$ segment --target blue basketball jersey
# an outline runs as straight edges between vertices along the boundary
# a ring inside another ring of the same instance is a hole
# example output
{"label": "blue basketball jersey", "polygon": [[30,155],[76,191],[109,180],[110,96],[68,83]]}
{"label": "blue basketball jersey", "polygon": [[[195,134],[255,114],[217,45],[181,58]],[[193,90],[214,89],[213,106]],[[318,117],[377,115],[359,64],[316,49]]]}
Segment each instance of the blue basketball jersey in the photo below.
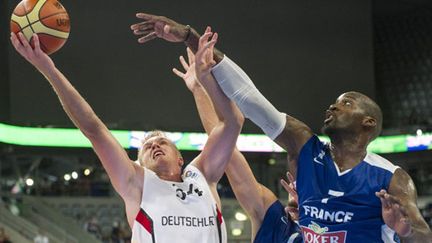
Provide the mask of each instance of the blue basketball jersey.
{"label": "blue basketball jersey", "polygon": [[329,243],[342,243],[346,242],[353,243],[400,242],[394,231],[384,224],[382,217],[381,204],[380,199],[374,194],[382,189],[388,189],[393,174],[398,167],[376,154],[368,153],[364,160],[351,169],[341,172],[331,157],[328,144],[321,142],[317,136],[313,136],[304,146],[299,154],[296,186],[299,195],[300,215],[299,223],[302,230],[304,242]]}
{"label": "blue basketball jersey", "polygon": [[255,237],[254,243],[300,243],[304,241],[302,241],[301,232],[299,226],[293,221],[289,218],[287,218],[284,209],[284,207],[279,200],[276,200],[268,209],[263,220],[262,224]]}

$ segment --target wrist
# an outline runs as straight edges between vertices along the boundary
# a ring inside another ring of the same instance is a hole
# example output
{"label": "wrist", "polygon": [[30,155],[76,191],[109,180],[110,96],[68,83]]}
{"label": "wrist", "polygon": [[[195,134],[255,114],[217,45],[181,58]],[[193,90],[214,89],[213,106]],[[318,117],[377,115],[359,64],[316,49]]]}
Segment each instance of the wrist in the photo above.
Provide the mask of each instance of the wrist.
{"label": "wrist", "polygon": [[185,28],[185,36],[183,42],[187,43],[189,38],[190,38],[191,33],[191,29],[190,25],[186,25]]}
{"label": "wrist", "polygon": [[198,92],[202,90],[203,90],[203,88],[201,84],[200,85],[199,81],[197,81],[190,87],[190,91],[193,93]]}
{"label": "wrist", "polygon": [[44,67],[38,68],[39,72],[43,74],[45,76],[50,78],[54,75],[56,74],[56,70],[57,70],[55,66],[46,66],[48,67]]}

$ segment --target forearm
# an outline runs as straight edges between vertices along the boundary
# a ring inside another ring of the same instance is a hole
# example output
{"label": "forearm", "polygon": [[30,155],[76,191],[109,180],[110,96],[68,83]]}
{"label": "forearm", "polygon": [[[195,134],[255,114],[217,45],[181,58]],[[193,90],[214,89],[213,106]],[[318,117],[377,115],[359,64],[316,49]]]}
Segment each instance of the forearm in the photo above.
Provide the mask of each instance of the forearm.
{"label": "forearm", "polygon": [[402,237],[401,239],[403,243],[415,243],[419,242],[426,243],[432,243],[432,233],[428,226],[426,224],[419,227],[413,226],[412,231],[412,233],[407,237]]}
{"label": "forearm", "polygon": [[257,125],[273,140],[282,132],[286,122],[286,115],[278,111],[259,91],[245,72],[232,61],[228,57],[224,57],[221,63],[217,64],[212,70],[213,74],[219,85],[225,94],[236,103],[246,118],[250,119]]}
{"label": "forearm", "polygon": [[268,207],[278,198],[269,190],[260,184],[256,179],[245,157],[236,149],[235,149],[225,171],[230,184],[237,199],[242,207],[251,218],[253,220],[262,220]]}
{"label": "forearm", "polygon": [[[201,36],[196,30],[191,27],[188,28],[190,28],[190,32],[187,36],[186,40],[184,41],[185,45],[191,49],[193,53],[196,53],[198,49],[198,45],[199,39]],[[222,52],[215,48],[214,49],[213,53],[214,55],[214,60],[218,63],[223,59],[224,55]]]}
{"label": "forearm", "polygon": [[197,85],[192,91],[192,92],[200,119],[203,126],[207,134],[209,134],[219,121],[219,119],[217,116],[213,106],[209,97],[205,90],[201,85]]}
{"label": "forearm", "polygon": [[46,78],[52,86],[58,97],[65,111],[74,124],[88,137],[96,136],[101,129],[106,129],[105,125],[102,123],[90,106],[85,100],[78,92],[61,72],[56,68],[50,68],[42,73]]}
{"label": "forearm", "polygon": [[207,92],[211,100],[214,105],[214,109],[217,116],[221,122],[228,126],[233,127],[233,129],[240,129],[242,125],[243,121],[243,117],[238,109],[233,102],[232,103],[217,84],[215,79],[214,79],[213,75],[209,74],[200,78],[201,83]]}

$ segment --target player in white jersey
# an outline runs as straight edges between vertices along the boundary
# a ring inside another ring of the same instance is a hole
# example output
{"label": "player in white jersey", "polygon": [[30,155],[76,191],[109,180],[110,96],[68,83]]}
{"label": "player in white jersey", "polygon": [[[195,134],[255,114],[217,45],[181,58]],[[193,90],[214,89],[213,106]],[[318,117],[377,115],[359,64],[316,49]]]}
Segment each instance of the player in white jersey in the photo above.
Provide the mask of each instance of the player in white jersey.
{"label": "player in white jersey", "polygon": [[[272,139],[287,151],[290,171],[297,177],[298,162],[301,150],[314,135],[311,129],[304,123],[290,116],[280,112],[262,95],[244,71],[222,53],[215,51],[215,60],[219,63],[212,71],[219,84],[227,96],[234,100],[244,115],[256,124]],[[358,92],[349,92],[341,95],[327,110],[323,128],[323,132],[330,137],[331,141],[328,153],[322,155],[330,154],[331,159],[337,166],[336,170],[342,175],[364,161],[367,153],[366,149],[369,143],[380,134],[382,121],[382,114],[377,104],[368,97]],[[392,176],[387,188],[382,188],[376,194],[379,198],[383,206],[382,215],[383,221],[401,237],[403,242],[432,242],[432,232],[422,217],[416,205],[416,191],[413,181],[403,169],[397,168]],[[196,40],[199,34],[188,26],[183,25],[165,17],[139,13],[136,17],[143,18],[143,22],[130,26],[135,34],[141,36],[138,41],[144,43],[156,38],[161,38],[171,42],[183,42],[194,51],[196,47]],[[300,218],[306,213],[301,211]]]}
{"label": "player in white jersey", "polygon": [[[152,136],[147,139],[140,150],[139,156],[142,166],[133,162],[119,143],[97,116],[89,105],[61,72],[56,67],[52,59],[41,50],[38,37],[35,33],[32,38],[34,50],[21,33],[17,36],[11,32],[11,41],[16,50],[39,71],[44,75],[54,89],[65,111],[74,123],[92,143],[93,147],[108,175],[114,188],[120,195],[125,202],[126,214],[130,226],[133,230],[132,242],[155,242],[159,243],[184,242],[204,242],[215,243],[226,242],[226,236],[223,221],[220,212],[220,202],[215,186],[223,174],[227,163],[231,156],[241,129],[244,118],[233,103],[226,97],[215,82],[210,72],[210,68],[214,63],[213,59],[209,59],[206,50],[207,46],[197,53],[197,57],[202,57],[197,63],[196,69],[197,75],[214,103],[222,107],[220,114],[222,118],[209,135],[207,142],[201,153],[188,165],[182,177],[182,167],[184,162],[180,153],[172,142],[162,136]],[[213,33],[207,32],[201,39],[209,38]],[[215,43],[218,34],[214,34],[210,46]]]}

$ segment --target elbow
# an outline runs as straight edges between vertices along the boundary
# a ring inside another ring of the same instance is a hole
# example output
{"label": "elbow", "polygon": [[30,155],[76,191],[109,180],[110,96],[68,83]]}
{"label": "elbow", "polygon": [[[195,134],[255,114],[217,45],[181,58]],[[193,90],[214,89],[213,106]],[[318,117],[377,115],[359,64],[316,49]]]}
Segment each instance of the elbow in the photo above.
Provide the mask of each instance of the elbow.
{"label": "elbow", "polygon": [[99,125],[82,126],[82,128],[80,129],[84,135],[86,137],[91,140],[99,137],[107,130],[108,130],[104,125],[98,124]]}
{"label": "elbow", "polygon": [[245,120],[244,116],[240,113],[238,112],[237,114],[236,112],[235,119],[236,122],[235,122],[239,128],[240,131],[243,125]]}
{"label": "elbow", "polygon": [[235,109],[234,115],[233,119],[234,117],[234,122],[240,129],[240,131],[244,123],[245,119],[244,115],[237,109]]}

